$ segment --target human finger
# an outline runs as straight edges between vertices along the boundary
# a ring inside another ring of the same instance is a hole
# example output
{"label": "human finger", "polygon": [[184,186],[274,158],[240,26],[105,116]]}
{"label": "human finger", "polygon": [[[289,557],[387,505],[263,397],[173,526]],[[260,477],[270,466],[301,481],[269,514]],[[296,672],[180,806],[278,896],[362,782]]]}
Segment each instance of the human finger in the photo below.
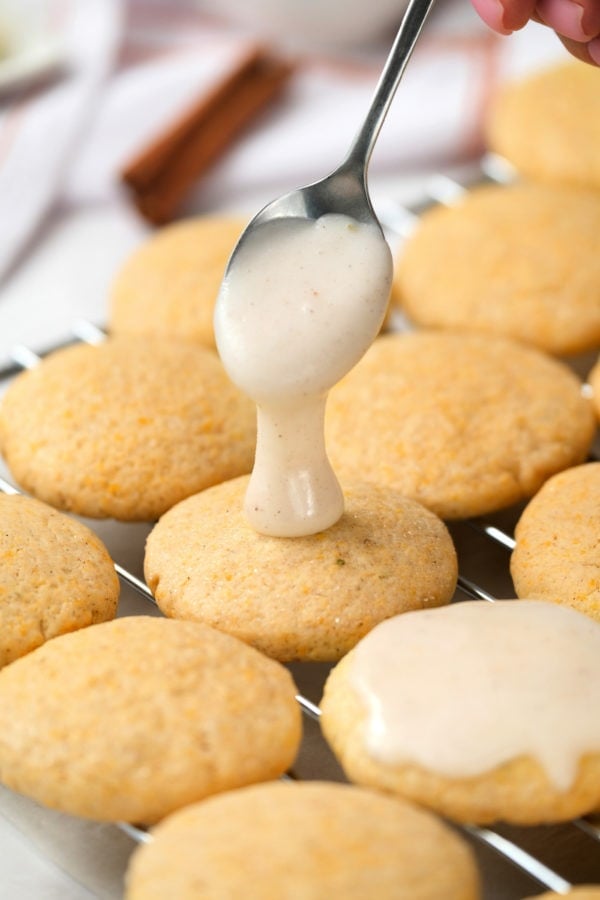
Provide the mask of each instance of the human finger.
{"label": "human finger", "polygon": [[495,31],[506,35],[523,27],[529,20],[535,9],[535,0],[472,0],[473,6],[485,23]]}
{"label": "human finger", "polygon": [[600,4],[594,0],[541,0],[537,0],[535,11],[540,20],[554,30],[559,36],[580,44],[587,43],[600,34]]}

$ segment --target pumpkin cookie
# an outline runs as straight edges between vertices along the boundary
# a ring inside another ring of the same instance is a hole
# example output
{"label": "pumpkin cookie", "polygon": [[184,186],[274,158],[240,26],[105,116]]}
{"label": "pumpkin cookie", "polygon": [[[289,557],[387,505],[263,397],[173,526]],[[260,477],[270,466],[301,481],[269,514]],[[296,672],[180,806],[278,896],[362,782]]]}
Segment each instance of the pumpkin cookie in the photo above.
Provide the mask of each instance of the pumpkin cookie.
{"label": "pumpkin cookie", "polygon": [[512,554],[510,566],[516,592],[518,596],[545,600],[568,605],[600,621],[600,461],[575,467],[553,476],[531,500],[518,521],[515,532],[516,546]]}
{"label": "pumpkin cookie", "polygon": [[119,597],[119,581],[107,550],[95,534],[81,523],[56,511],[35,499],[0,493],[0,668],[28,653],[49,639],[114,617]]}
{"label": "pumpkin cookie", "polygon": [[96,820],[153,823],[174,810],[217,792],[280,776],[294,760],[300,739],[301,721],[292,678],[283,667],[231,637],[196,623],[135,616],[116,620],[56,638],[0,671],[0,780],[9,787],[49,807]]}
{"label": "pumpkin cookie", "polygon": [[333,669],[325,685],[321,721],[324,733],[351,781],[396,793],[457,821],[483,824],[501,820],[522,825],[562,821],[596,810],[600,804],[600,720],[589,713],[600,705],[600,624],[569,608],[539,601],[509,600],[492,603],[481,601],[457,603],[445,608],[409,613],[379,624]]}
{"label": "pumpkin cookie", "polygon": [[491,105],[487,127],[487,141],[490,149],[505,157],[523,174],[532,178],[600,188],[600,71],[582,62],[570,62],[550,67],[504,87]]}
{"label": "pumpkin cookie", "polygon": [[10,386],[0,405],[0,448],[16,479],[26,490],[54,506],[91,517],[152,521],[187,495],[252,469],[255,439],[255,406],[230,383],[215,352],[183,342],[121,336],[97,346],[79,345],[52,353],[33,370],[20,374]]}
{"label": "pumpkin cookie", "polygon": [[395,298],[410,319],[420,325],[504,334],[558,355],[582,353],[600,346],[600,255],[596,238],[600,230],[600,195],[597,191],[519,182],[511,186],[490,186],[472,190],[452,207],[437,206],[425,212],[397,259],[395,282],[397,289]]}
{"label": "pumpkin cookie", "polygon": [[401,612],[448,603],[454,593],[457,577],[456,553],[444,524],[432,513],[395,491],[375,485],[353,484],[345,490],[346,511],[341,520],[325,532],[301,538],[273,538],[256,533],[246,520],[242,508],[248,478],[244,477],[215,487],[190,498],[170,510],[153,529],[147,541],[144,573],[162,611],[170,617],[198,620],[230,633],[278,660],[337,660],[379,621]]}
{"label": "pumpkin cookie", "polygon": [[424,504],[443,518],[456,519],[492,512],[533,495],[548,477],[560,470],[585,460],[596,429],[591,402],[581,395],[581,383],[566,366],[534,349],[499,337],[459,333],[422,331],[379,337],[356,367],[330,393],[326,421],[326,435],[329,457],[342,482],[359,478],[388,485]]}
{"label": "pumpkin cookie", "polygon": [[246,788],[210,799],[176,813],[153,830],[153,840],[135,850],[127,875],[126,900],[162,900],[166,897],[189,900],[201,897],[213,900],[291,900],[296,897],[305,900],[364,900],[369,897],[387,900],[476,900],[480,896],[478,876],[472,852],[464,840],[431,814],[395,799],[352,786],[321,782],[275,783]]}
{"label": "pumpkin cookie", "polygon": [[213,317],[214,305],[228,259],[246,223],[242,217],[217,217],[205,216],[181,221],[158,230],[128,258],[116,277],[111,290],[109,314],[110,331],[115,334],[136,334],[178,338],[214,348]]}

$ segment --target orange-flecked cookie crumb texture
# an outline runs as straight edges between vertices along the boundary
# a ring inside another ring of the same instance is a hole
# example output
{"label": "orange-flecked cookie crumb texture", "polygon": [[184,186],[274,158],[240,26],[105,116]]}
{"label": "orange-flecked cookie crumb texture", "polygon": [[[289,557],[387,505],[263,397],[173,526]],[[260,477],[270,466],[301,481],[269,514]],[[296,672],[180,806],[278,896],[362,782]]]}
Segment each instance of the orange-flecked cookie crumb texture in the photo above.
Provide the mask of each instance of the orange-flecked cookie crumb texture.
{"label": "orange-flecked cookie crumb texture", "polygon": [[600,621],[600,462],[581,465],[560,473],[551,478],[531,500],[518,521],[515,532],[516,546],[512,554],[510,567],[517,595],[568,605]]}
{"label": "orange-flecked cookie crumb texture", "polygon": [[534,179],[600,188],[600,156],[597,151],[600,144],[600,70],[583,62],[570,61],[566,64],[555,65],[507,85],[498,94],[491,107],[487,127],[487,138],[490,149],[505,157],[523,174]]}
{"label": "orange-flecked cookie crumb texture", "polygon": [[30,652],[50,638],[113,618],[116,612],[119,594],[119,582],[108,552],[96,535],[84,525],[31,498],[0,493],[0,668]]}
{"label": "orange-flecked cookie crumb texture", "polygon": [[132,615],[56,638],[0,671],[0,781],[50,808],[95,820],[153,823],[178,808],[218,792],[279,776],[293,763],[301,738],[301,715],[292,678],[284,667],[233,638],[197,623]]}
{"label": "orange-flecked cookie crumb texture", "polygon": [[79,345],[55,352],[33,369],[15,378],[0,404],[0,448],[19,485],[53,506],[97,518],[109,517],[125,520],[152,521],[181,499],[206,487],[251,470],[255,443],[255,407],[228,379],[215,352],[183,342],[134,337],[118,337],[97,346]]}
{"label": "orange-flecked cookie crumb texture", "polygon": [[214,307],[227,261],[246,223],[242,217],[215,217],[207,216],[181,221],[158,230],[129,257],[115,278],[111,291],[109,318],[110,331],[114,334],[136,334],[190,341],[214,348],[213,317]]}
{"label": "orange-flecked cookie crumb texture", "polygon": [[292,896],[309,900],[416,900],[479,900],[479,879],[472,852],[465,841],[434,816],[396,799],[351,786],[322,782],[265,784],[229,793],[182,810],[153,830],[153,840],[134,852],[126,878],[126,900],[162,900],[167,897],[195,900],[200,896],[212,900],[277,900]]}
{"label": "orange-flecked cookie crumb texture", "polygon": [[565,365],[534,349],[500,337],[424,330],[408,334],[396,334],[379,337],[356,367],[331,391],[326,416],[326,437],[329,456],[341,482],[362,479],[390,486],[430,508],[443,518],[457,519],[489,513],[532,496],[550,475],[585,460],[597,428],[591,401],[582,396],[581,382]]}
{"label": "orange-flecked cookie crumb texture", "polygon": [[437,206],[425,213],[397,257],[395,274],[396,300],[411,320],[420,325],[505,335],[558,355],[581,353],[600,347],[600,255],[596,241],[600,228],[600,195],[597,190],[519,182],[509,185],[474,188],[450,207]]}
{"label": "orange-flecked cookie crumb texture", "polygon": [[248,479],[243,477],[209,489],[177,505],[164,516],[148,536],[145,561],[145,576],[162,610],[171,617],[202,621],[232,634],[279,660],[333,660],[341,657],[380,620],[407,610],[433,607],[450,602],[457,579],[456,553],[446,527],[434,514],[390,488],[360,483],[347,485],[345,492],[346,512],[338,523],[320,534],[297,538],[273,538],[256,533],[245,519],[242,507]]}

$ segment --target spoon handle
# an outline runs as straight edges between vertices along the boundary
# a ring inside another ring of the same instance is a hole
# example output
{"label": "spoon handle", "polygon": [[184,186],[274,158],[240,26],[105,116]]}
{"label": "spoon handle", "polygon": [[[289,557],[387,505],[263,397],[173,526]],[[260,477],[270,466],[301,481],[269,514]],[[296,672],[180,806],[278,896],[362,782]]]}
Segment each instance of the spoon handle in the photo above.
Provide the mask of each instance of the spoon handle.
{"label": "spoon handle", "polygon": [[435,0],[410,0],[376,88],[370,107],[363,123],[351,146],[346,158],[345,166],[360,168],[365,174],[378,135],[406,66],[428,14]]}

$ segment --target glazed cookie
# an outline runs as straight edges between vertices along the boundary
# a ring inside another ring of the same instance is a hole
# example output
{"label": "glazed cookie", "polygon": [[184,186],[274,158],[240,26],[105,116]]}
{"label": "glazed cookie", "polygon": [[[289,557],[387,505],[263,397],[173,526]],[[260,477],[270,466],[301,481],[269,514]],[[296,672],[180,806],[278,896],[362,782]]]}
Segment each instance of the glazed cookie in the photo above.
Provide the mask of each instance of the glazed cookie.
{"label": "glazed cookie", "polygon": [[344,482],[359,478],[386,484],[419,501],[443,518],[454,519],[484,514],[529,497],[555,472],[584,460],[594,437],[596,426],[590,401],[582,396],[580,382],[565,365],[532,348],[498,337],[461,333],[423,331],[378,338],[357,366],[330,393],[326,421],[327,448],[333,467]]}
{"label": "glazed cookie", "polygon": [[420,325],[503,334],[559,355],[576,354],[600,347],[600,255],[596,238],[600,230],[600,195],[596,191],[531,183],[517,183],[511,186],[488,186],[468,191],[460,201],[449,207],[436,206],[425,213],[397,259],[395,275],[396,300],[412,321]]}
{"label": "glazed cookie", "polygon": [[91,517],[151,521],[186,496],[218,482],[251,470],[255,439],[255,406],[230,383],[215,352],[181,342],[120,336],[98,346],[78,345],[53,353],[32,370],[19,375],[7,391],[0,406],[0,448],[16,479],[26,490],[54,506]]}
{"label": "glazed cookie", "polygon": [[0,671],[0,781],[46,806],[96,820],[153,823],[178,808],[221,791],[280,776],[294,760],[301,736],[300,712],[291,675],[283,667],[231,637],[196,623],[137,616],[119,619],[56,638]]}
{"label": "glazed cookie", "polygon": [[578,898],[576,900],[600,900],[600,885],[580,885],[569,890],[566,895],[552,892],[546,892],[542,894],[526,898],[526,900],[553,900],[553,898],[568,897]]}
{"label": "glazed cookie", "polygon": [[325,735],[351,781],[396,793],[457,821],[483,824],[499,820],[524,825],[563,821],[597,809],[600,803],[600,718],[589,714],[600,705],[600,624],[571,609],[539,601],[509,600],[492,603],[481,601],[457,603],[443,609],[406,613],[378,625],[331,671],[323,692],[321,724]]}
{"label": "glazed cookie", "polygon": [[28,653],[49,639],[114,617],[119,597],[119,581],[106,548],[93,532],[82,524],[31,498],[0,493],[0,668]]}
{"label": "glazed cookie", "polygon": [[443,523],[425,508],[390,489],[374,485],[355,484],[345,489],[346,512],[340,521],[325,532],[301,538],[273,538],[256,533],[247,522],[242,509],[248,479],[244,477],[219,485],[186,500],[169,511],[155,526],[146,543],[145,577],[164,613],[171,617],[198,620],[230,633],[278,660],[337,660],[380,620],[404,611],[445,604],[452,598],[457,578],[457,563],[453,543]]}
{"label": "glazed cookie", "polygon": [[322,782],[257,785],[212,798],[174,814],[153,830],[153,840],[137,849],[131,860],[126,881],[126,900],[163,900],[166,896],[184,900],[238,900],[243,897],[247,900],[331,900],[338,897],[347,900],[476,900],[480,895],[479,880],[472,852],[464,840],[431,814],[384,795],[351,786]]}
{"label": "glazed cookie", "polygon": [[487,139],[490,149],[505,157],[523,174],[532,178],[600,188],[600,156],[597,151],[600,144],[600,71],[582,62],[571,62],[539,71],[526,78],[505,86],[491,106],[487,128]]}
{"label": "glazed cookie", "polygon": [[575,467],[553,476],[531,500],[518,521],[515,532],[516,545],[511,557],[511,573],[517,595],[566,604],[600,621],[600,461]]}
{"label": "glazed cookie", "polygon": [[109,325],[113,334],[139,334],[178,338],[214,347],[213,320],[214,306],[227,261],[246,223],[242,217],[217,217],[206,216],[181,221],[158,230],[129,257],[115,278],[110,296]]}

